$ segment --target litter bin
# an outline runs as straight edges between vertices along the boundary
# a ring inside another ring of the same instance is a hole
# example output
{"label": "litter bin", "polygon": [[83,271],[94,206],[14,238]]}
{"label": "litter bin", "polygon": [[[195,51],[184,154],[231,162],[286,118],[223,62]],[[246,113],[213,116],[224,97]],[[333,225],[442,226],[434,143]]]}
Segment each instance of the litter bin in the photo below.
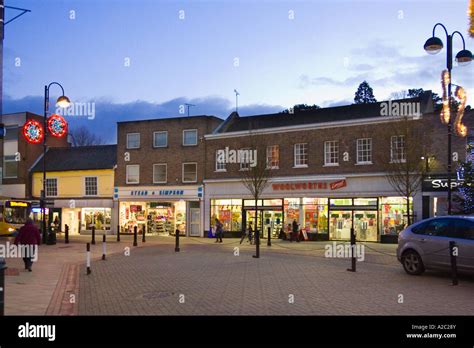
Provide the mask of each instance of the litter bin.
{"label": "litter bin", "polygon": [[47,239],[47,245],[55,245],[56,243],[56,233],[55,229],[51,229],[48,234]]}

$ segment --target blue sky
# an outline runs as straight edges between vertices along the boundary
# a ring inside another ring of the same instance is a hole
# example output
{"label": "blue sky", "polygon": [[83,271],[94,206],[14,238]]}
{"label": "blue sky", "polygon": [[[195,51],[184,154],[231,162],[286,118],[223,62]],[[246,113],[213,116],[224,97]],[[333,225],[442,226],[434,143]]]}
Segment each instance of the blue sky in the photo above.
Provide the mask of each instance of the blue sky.
{"label": "blue sky", "polygon": [[[467,0],[398,1],[334,0],[319,1],[223,0],[210,1],[118,0],[6,0],[6,5],[27,8],[33,11],[6,26],[4,61],[4,112],[25,111],[41,112],[43,87],[48,81],[60,81],[73,101],[94,102],[96,110],[95,120],[79,119],[70,120],[71,124],[83,123],[100,132],[104,125],[120,120],[179,115],[179,106],[186,102],[195,103],[192,114],[212,114],[225,118],[232,110],[235,102],[234,87],[240,91],[240,114],[275,112],[295,104],[306,103],[325,106],[351,103],[358,84],[365,79],[372,85],[377,100],[387,99],[392,92],[419,86],[440,93],[440,75],[445,63],[445,51],[432,57],[424,52],[423,45],[436,22],[443,22],[450,31],[459,30],[465,35],[467,48],[474,52],[474,41],[467,36]],[[472,66],[454,67],[453,82],[465,86],[469,95],[474,96]],[[461,40],[456,36],[454,44],[455,53],[461,48]],[[7,19],[15,13],[7,10]],[[58,89],[52,89],[52,95],[60,93]],[[436,34],[445,41],[441,30]]]}

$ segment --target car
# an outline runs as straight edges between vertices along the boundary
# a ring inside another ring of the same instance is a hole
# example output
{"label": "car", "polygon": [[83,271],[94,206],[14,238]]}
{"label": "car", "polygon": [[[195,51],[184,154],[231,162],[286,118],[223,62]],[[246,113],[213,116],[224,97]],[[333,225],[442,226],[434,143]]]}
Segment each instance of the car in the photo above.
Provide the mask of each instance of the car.
{"label": "car", "polygon": [[451,257],[449,249],[449,244],[452,240],[457,247],[457,267],[460,272],[474,272],[474,216],[441,216],[423,220],[413,224],[402,231],[399,235],[397,253],[397,257],[406,272],[411,275],[420,275],[427,269],[434,269],[447,270],[451,269]]}
{"label": "car", "polygon": [[17,234],[17,230],[14,225],[10,224],[6,222],[0,221],[0,236],[13,236]]}

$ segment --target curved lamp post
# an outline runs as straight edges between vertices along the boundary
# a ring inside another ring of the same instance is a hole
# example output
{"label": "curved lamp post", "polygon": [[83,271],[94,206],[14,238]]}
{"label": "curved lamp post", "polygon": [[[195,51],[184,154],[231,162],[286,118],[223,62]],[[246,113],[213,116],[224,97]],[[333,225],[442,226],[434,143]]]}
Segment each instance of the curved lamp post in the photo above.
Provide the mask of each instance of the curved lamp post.
{"label": "curved lamp post", "polygon": [[[443,49],[443,43],[441,39],[435,36],[435,30],[439,25],[443,28],[446,35],[447,47],[447,67],[449,79],[447,94],[449,108],[451,108],[451,73],[453,61],[453,57],[452,40],[454,35],[457,34],[461,37],[463,45],[463,49],[457,53],[455,58],[457,63],[461,66],[469,64],[473,60],[473,56],[471,52],[465,48],[465,41],[463,36],[459,31],[455,31],[451,34],[449,34],[445,26],[441,23],[437,23],[433,28],[432,37],[427,40],[424,45],[425,51],[430,54],[437,54]],[[447,187],[448,191],[448,215],[451,215],[452,206],[451,201],[452,192],[451,185],[452,161],[452,143],[451,139],[452,135],[452,127],[451,116],[447,122],[448,136],[448,160],[447,164],[448,176],[448,183]]]}
{"label": "curved lamp post", "polygon": [[49,85],[45,86],[44,114],[43,123],[44,136],[43,137],[43,188],[41,192],[40,204],[42,215],[42,233],[43,243],[47,243],[46,213],[46,206],[45,202],[46,198],[46,159],[45,159],[47,147],[46,143],[46,139],[48,134],[47,119],[49,111],[49,91],[52,85],[56,85],[60,87],[62,93],[60,97],[56,100],[56,105],[62,108],[67,108],[71,103],[68,97],[64,93],[64,89],[60,83],[56,82],[51,82]]}

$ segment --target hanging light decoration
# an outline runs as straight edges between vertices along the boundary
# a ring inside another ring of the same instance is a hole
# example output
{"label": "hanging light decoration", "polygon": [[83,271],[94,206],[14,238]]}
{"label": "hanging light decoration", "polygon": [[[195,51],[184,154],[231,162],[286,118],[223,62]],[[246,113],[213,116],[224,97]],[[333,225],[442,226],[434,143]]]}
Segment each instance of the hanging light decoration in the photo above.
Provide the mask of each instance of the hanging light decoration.
{"label": "hanging light decoration", "polygon": [[470,0],[469,2],[468,13],[469,19],[470,21],[469,34],[473,39],[474,37],[474,0]]}
{"label": "hanging light decoration", "polygon": [[455,93],[456,97],[460,100],[460,105],[458,106],[457,115],[454,124],[454,128],[457,135],[461,137],[465,137],[467,134],[467,127],[462,123],[462,119],[464,115],[464,112],[466,104],[467,96],[465,91],[463,87],[459,86],[457,86]]}
{"label": "hanging light decoration", "polygon": [[34,120],[29,120],[24,124],[23,129],[23,134],[25,138],[29,143],[34,144],[38,144],[42,142],[44,135],[44,131],[42,125],[38,122]]}
{"label": "hanging light decoration", "polygon": [[440,115],[441,122],[444,124],[448,124],[450,120],[450,103],[447,89],[450,82],[450,76],[448,70],[443,70],[442,74],[442,78],[441,82],[442,86],[442,109]]}
{"label": "hanging light decoration", "polygon": [[63,117],[59,115],[55,114],[53,114],[48,118],[47,123],[48,130],[50,135],[57,137],[63,137],[67,132],[67,123]]}

